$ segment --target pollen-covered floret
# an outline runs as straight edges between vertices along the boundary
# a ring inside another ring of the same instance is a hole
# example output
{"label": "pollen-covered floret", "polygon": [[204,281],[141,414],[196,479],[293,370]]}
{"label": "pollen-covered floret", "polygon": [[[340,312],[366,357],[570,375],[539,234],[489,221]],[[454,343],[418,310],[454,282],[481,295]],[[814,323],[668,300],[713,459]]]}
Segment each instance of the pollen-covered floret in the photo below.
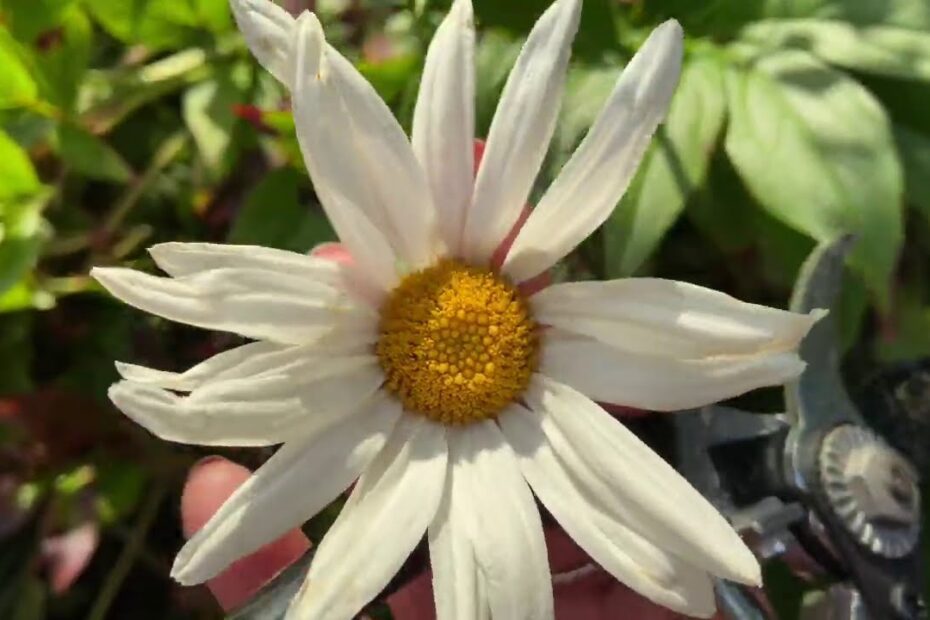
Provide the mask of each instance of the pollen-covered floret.
{"label": "pollen-covered floret", "polygon": [[387,386],[403,403],[407,410],[446,424],[463,424],[493,417],[523,392],[537,363],[537,331],[525,300],[514,286],[492,272],[446,259],[433,267],[408,275],[391,294],[381,310],[380,337],[375,349],[387,379]]}

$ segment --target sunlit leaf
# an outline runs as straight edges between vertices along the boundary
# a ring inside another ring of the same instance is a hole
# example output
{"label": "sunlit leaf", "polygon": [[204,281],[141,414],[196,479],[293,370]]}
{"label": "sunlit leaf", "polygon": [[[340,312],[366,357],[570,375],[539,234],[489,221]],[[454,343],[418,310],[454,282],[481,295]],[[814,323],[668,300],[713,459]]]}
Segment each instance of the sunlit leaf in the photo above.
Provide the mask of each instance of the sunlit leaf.
{"label": "sunlit leaf", "polygon": [[741,39],[771,48],[786,47],[806,50],[832,64],[847,68],[901,78],[930,80],[930,31],[888,26],[859,26],[839,20],[801,19],[779,20],[772,19],[753,23],[741,32]]}
{"label": "sunlit leaf", "polygon": [[666,121],[654,138],[652,145],[629,190],[605,227],[606,267],[609,276],[627,276],[633,273],[656,248],[664,235],[678,217],[695,188],[702,184],[725,118],[726,104],[723,72],[717,60],[703,55],[686,64]]}
{"label": "sunlit leaf", "polygon": [[127,43],[141,43],[156,49],[181,46],[190,43],[202,25],[202,18],[198,14],[193,2],[180,2],[176,0],[141,0],[123,1],[101,0],[81,0],[96,21],[114,37]]}
{"label": "sunlit leaf", "polygon": [[34,193],[41,187],[34,168],[26,152],[4,132],[0,131],[0,180],[0,201]]}
{"label": "sunlit leaf", "polygon": [[235,67],[219,67],[212,78],[194,85],[185,92],[182,101],[183,116],[188,128],[191,132],[203,160],[217,179],[228,164],[233,161],[235,153],[231,151],[234,125],[238,122],[233,109],[245,100],[249,76],[249,69],[242,64]]}
{"label": "sunlit leaf", "polygon": [[730,76],[727,89],[731,119],[726,139],[726,150],[740,175],[759,203],[775,217],[818,241],[827,241],[850,231],[861,237],[850,260],[882,303],[888,301],[889,281],[903,238],[902,212],[903,174],[896,153],[888,119],[878,102],[861,85],[802,51],[788,50],[765,55]]}
{"label": "sunlit leaf", "polygon": [[13,107],[34,100],[37,94],[37,85],[24,63],[17,43],[7,29],[0,25],[0,76],[0,108]]}

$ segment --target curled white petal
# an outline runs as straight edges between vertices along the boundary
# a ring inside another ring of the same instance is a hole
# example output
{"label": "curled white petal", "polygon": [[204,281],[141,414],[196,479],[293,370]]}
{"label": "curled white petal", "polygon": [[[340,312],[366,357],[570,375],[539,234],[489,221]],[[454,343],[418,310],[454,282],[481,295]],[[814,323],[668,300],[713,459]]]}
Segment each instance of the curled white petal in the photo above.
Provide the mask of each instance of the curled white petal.
{"label": "curled white petal", "polygon": [[247,337],[287,344],[299,344],[315,339],[329,330],[358,308],[340,290],[325,284],[301,279],[287,274],[247,269],[218,269],[196,273],[178,278],[163,278],[124,268],[96,268],[90,274],[114,296],[135,307],[171,320],[203,328],[237,333]]}
{"label": "curled white petal", "polygon": [[331,359],[311,358],[300,360],[248,377],[209,381],[199,386],[186,397],[156,386],[124,381],[113,384],[108,396],[123,413],[162,439],[191,444],[225,446],[265,446],[285,442],[295,433],[331,425],[353,411],[383,384],[383,375],[375,359],[369,355]]}
{"label": "curled white petal", "polygon": [[652,278],[632,278],[602,282],[576,282],[553,285],[531,297],[535,318],[542,323],[596,339],[603,343],[621,350],[658,356],[696,359],[718,356],[752,355],[794,350],[816,321],[825,316],[823,311],[801,314],[740,301],[723,293],[688,283]]}
{"label": "curled white petal", "polygon": [[739,395],[757,388],[783,384],[799,376],[806,365],[794,351],[768,351],[750,355],[715,356],[698,359],[685,359],[623,350],[584,336],[575,336],[556,327],[545,331],[540,371],[579,390],[596,401],[658,411],[673,411],[697,407]]}

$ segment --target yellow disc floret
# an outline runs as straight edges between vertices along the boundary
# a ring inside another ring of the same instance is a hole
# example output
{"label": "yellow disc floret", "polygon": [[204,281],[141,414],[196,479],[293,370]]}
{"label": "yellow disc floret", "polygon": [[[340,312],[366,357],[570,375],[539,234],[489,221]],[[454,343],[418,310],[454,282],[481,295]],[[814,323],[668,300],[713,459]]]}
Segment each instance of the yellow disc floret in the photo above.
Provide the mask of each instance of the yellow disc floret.
{"label": "yellow disc floret", "polygon": [[515,287],[494,273],[445,259],[433,267],[408,275],[390,294],[381,311],[380,337],[375,349],[387,379],[386,385],[402,402],[407,410],[446,424],[463,424],[494,417],[525,390],[536,365],[537,341],[536,326],[530,315],[527,303]]}

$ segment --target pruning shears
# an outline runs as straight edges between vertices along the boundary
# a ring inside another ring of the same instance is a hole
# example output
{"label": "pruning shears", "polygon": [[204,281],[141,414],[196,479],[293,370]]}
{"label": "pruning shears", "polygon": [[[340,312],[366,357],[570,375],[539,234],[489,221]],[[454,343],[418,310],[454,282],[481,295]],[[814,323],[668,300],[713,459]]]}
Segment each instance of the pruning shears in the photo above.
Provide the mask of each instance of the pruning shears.
{"label": "pruning shears", "polygon": [[[681,413],[675,416],[677,465],[684,475],[732,522],[762,562],[780,558],[797,576],[810,581],[825,581],[831,584],[818,599],[804,601],[801,620],[916,620],[928,618],[921,590],[921,504],[918,470],[914,463],[870,427],[847,391],[839,370],[840,348],[834,311],[827,317],[816,324],[802,344],[799,355],[809,364],[801,378],[785,387],[785,413],[774,415],[756,414],[716,405]],[[790,309],[806,313],[816,308],[835,309],[842,282],[844,259],[853,241],[847,237],[816,249],[802,268]],[[761,592],[721,581],[716,585],[722,611],[735,620],[776,618]]]}

